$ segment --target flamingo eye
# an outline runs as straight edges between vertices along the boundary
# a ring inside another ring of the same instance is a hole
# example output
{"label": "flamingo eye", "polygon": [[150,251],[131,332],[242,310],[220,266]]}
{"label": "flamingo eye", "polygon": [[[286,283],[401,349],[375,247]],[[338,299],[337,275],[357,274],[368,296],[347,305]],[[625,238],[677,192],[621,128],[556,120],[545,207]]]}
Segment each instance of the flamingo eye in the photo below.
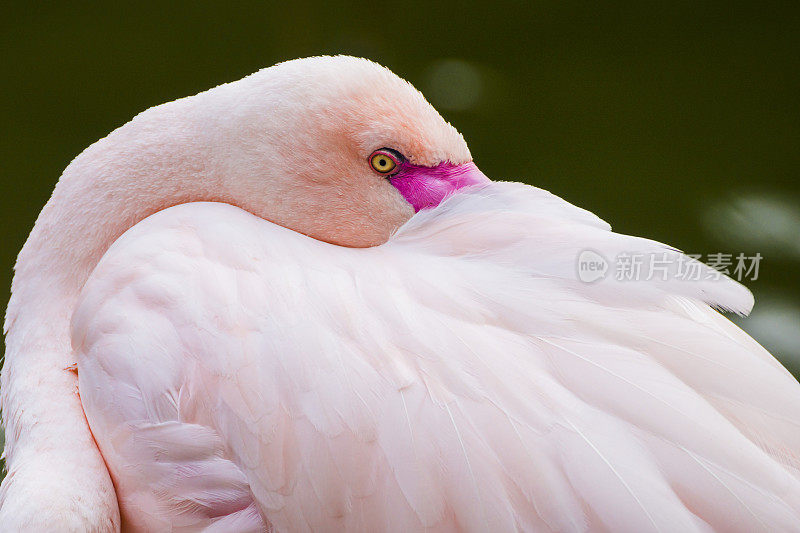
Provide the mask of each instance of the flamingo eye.
{"label": "flamingo eye", "polygon": [[384,174],[389,174],[396,170],[400,161],[399,156],[394,154],[388,149],[380,149],[372,153],[369,158],[369,162],[372,168],[379,173]]}

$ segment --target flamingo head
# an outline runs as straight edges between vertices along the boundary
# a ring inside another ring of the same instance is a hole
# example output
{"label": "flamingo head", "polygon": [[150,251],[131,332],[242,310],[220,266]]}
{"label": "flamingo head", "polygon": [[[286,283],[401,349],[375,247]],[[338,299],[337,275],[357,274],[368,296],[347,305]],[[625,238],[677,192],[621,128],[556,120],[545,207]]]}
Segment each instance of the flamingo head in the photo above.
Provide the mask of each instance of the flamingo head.
{"label": "flamingo head", "polygon": [[434,207],[458,189],[490,181],[476,168],[462,135],[439,115],[419,91],[384,67],[364,59],[340,56],[299,59],[279,64],[208,92],[215,95],[213,105],[206,104],[202,121],[215,148],[225,147],[217,156],[225,187],[241,206],[276,223],[318,239],[345,246],[372,246],[385,242],[395,230],[419,210]]}

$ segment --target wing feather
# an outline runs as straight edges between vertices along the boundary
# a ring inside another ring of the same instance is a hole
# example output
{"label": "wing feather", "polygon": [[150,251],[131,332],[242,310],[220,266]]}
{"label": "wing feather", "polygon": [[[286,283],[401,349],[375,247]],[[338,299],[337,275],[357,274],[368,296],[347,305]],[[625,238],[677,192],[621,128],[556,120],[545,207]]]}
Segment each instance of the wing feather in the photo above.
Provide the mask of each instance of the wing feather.
{"label": "wing feather", "polygon": [[682,282],[673,268],[665,279],[622,283],[612,276],[588,285],[577,278],[574,263],[582,250],[592,249],[608,258],[631,252],[677,260],[682,253],[657,242],[613,233],[605,222],[537,188],[500,183],[452,197],[437,209],[420,212],[385,245],[369,249],[347,249],[315,241],[223,204],[188,204],[157,213],[121,237],[94,271],[73,319],[73,345],[78,353],[82,402],[120,493],[122,513],[131,521],[156,500],[160,502],[154,521],[220,528],[242,523],[281,531],[358,530],[750,531],[755,529],[792,530],[800,519],[800,385],[767,352],[710,307],[748,313],[753,298],[745,288],[702,267],[704,280]]}

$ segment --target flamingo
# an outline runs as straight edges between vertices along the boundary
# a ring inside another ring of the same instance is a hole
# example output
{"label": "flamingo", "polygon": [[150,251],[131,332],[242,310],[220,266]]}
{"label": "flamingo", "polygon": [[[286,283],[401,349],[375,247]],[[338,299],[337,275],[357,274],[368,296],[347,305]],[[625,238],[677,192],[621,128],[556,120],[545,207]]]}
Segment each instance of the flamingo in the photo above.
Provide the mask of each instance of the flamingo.
{"label": "flamingo", "polygon": [[[1,387],[8,473],[0,491],[0,526],[7,531],[662,531],[797,531],[800,518],[800,385],[771,355],[715,309],[747,314],[754,303],[748,289],[696,262],[701,279],[680,280],[675,265],[688,260],[680,251],[647,239],[617,234],[601,219],[543,190],[528,185],[490,181],[473,162],[465,141],[410,84],[369,60],[338,56],[291,60],[196,95],[151,108],[88,148],[67,167],[19,255],[5,325],[7,347]],[[586,283],[576,275],[576,258],[585,251],[606,259],[628,251],[669,260],[665,275],[628,282],[609,275]]]}

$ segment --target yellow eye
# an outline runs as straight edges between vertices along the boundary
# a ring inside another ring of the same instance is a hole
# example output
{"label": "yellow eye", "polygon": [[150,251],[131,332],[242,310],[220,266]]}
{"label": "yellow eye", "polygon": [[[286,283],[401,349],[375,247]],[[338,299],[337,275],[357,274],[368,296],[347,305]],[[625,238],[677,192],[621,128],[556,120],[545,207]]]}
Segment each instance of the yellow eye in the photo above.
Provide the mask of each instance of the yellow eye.
{"label": "yellow eye", "polygon": [[388,154],[381,151],[377,151],[370,156],[370,164],[374,170],[382,174],[388,174],[395,170],[397,166],[397,162]]}

